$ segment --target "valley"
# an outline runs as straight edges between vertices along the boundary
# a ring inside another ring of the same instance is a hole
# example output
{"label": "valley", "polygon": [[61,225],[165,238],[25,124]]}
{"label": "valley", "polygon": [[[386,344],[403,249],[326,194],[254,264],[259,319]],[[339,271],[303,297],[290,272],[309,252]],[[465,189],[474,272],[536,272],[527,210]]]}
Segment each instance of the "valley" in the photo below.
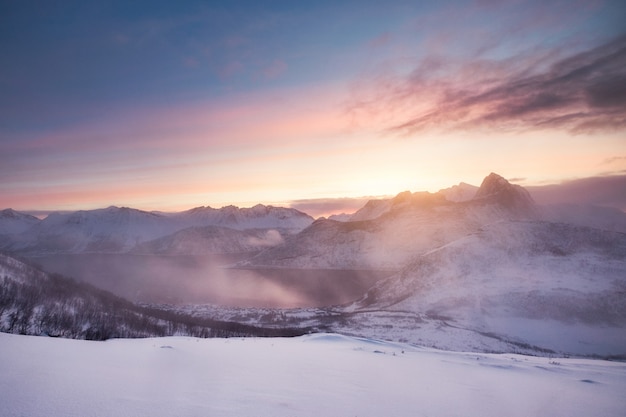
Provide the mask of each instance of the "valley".
{"label": "valley", "polygon": [[189,304],[216,304],[224,307],[297,308],[336,306],[356,301],[371,287],[394,272],[382,270],[316,269],[234,267],[236,263],[249,258],[255,254],[209,254],[200,256],[184,255],[150,255],[90,253],[86,254],[67,254],[35,256],[28,259],[47,271],[84,281],[132,301],[147,304],[169,304],[179,306]]}

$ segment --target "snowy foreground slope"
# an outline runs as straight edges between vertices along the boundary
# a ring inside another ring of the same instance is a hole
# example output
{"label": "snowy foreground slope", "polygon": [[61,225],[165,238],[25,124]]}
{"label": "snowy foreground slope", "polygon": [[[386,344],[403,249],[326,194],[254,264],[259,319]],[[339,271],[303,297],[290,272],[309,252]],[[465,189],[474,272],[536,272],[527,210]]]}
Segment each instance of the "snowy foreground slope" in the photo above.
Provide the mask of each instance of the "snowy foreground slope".
{"label": "snowy foreground slope", "polygon": [[622,416],[626,407],[626,364],[599,360],[555,359],[507,354],[503,355],[447,352],[329,334],[320,334],[288,339],[201,339],[178,337],[95,342],[0,334],[0,400],[3,416],[278,416],[496,416]]}

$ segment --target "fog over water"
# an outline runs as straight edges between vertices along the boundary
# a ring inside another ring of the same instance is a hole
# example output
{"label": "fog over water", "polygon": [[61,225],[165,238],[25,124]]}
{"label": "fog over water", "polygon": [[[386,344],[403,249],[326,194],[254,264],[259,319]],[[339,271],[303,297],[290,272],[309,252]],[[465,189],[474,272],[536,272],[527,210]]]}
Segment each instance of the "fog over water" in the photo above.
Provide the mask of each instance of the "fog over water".
{"label": "fog over water", "polygon": [[230,268],[235,262],[247,258],[251,254],[237,254],[198,256],[174,256],[123,254],[64,254],[33,257],[32,260],[46,270],[87,282],[135,302],[182,304],[196,304],[209,303],[237,307],[271,307],[275,308],[320,307],[342,304],[358,299],[377,281],[390,275],[392,271],[299,269],[240,269]]}

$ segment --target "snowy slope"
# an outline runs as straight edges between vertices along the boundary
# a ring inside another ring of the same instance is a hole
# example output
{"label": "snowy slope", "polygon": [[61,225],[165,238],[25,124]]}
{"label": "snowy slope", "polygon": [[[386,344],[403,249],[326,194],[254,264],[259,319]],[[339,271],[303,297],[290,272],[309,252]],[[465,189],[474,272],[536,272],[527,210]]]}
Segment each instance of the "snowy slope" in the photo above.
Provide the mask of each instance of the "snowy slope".
{"label": "snowy slope", "polygon": [[351,216],[349,220],[352,221],[358,221],[369,220],[374,219],[389,211],[393,205],[392,199],[380,199],[376,200],[370,200],[360,209]]}
{"label": "snowy slope", "polygon": [[196,255],[251,252],[258,251],[282,242],[283,238],[278,230],[270,229],[259,229],[237,230],[224,227],[211,226],[191,227],[154,240],[139,244],[133,249],[133,253],[165,254],[172,255]]}
{"label": "snowy slope", "polygon": [[56,275],[43,272],[16,259],[0,254],[0,331],[14,333],[40,335],[44,334],[72,338],[98,339],[112,337],[145,337],[151,335],[166,335],[167,322],[149,315],[147,311],[107,292],[83,285]]}
{"label": "snowy slope", "polygon": [[549,358],[508,355],[452,353],[396,344],[324,334],[288,339],[196,339],[183,337],[92,342],[0,334],[0,401],[4,417],[109,416],[272,416],[459,416],[605,416],[622,416],[626,406],[626,364],[596,360]]}
{"label": "snowy slope", "polygon": [[[394,322],[395,329],[371,328],[369,334],[392,339],[399,336],[416,343],[454,349],[507,350],[498,346],[501,340],[517,342],[519,346],[530,345],[542,349],[572,354],[626,355],[626,238],[624,234],[562,224],[539,222],[508,222],[485,225],[480,231],[450,243],[421,256],[395,276],[377,285],[358,303],[350,307],[349,311],[405,311],[406,316],[428,321],[432,319],[446,328],[439,332],[426,332],[427,324]],[[474,332],[466,342],[443,335],[459,333],[459,329]],[[493,340],[493,346],[483,340],[485,335]],[[363,325],[372,321],[370,317],[364,316]],[[353,325],[358,327],[358,316]]]}

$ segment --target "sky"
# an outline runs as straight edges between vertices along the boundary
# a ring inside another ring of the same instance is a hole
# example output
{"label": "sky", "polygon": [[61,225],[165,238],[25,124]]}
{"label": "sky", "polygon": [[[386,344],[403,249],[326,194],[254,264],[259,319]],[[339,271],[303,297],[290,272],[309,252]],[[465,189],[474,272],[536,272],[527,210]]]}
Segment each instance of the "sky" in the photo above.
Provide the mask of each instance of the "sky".
{"label": "sky", "polygon": [[492,171],[526,187],[626,174],[626,4],[622,1],[326,1],[304,2],[282,1],[105,1],[0,1],[0,208],[33,211],[92,209],[114,205],[150,210],[176,211],[205,206],[272,204],[315,210],[320,214],[353,210],[369,197],[394,195],[404,190],[433,192],[463,181],[477,186]]}

